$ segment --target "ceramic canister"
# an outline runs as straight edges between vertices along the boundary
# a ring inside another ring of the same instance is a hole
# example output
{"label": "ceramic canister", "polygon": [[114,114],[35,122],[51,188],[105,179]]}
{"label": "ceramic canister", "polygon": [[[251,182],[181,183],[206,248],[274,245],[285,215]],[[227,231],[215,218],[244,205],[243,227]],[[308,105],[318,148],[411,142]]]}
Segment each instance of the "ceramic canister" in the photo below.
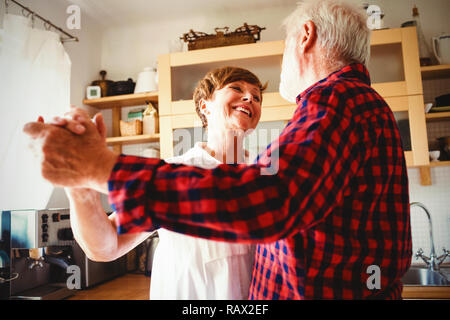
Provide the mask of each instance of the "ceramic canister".
{"label": "ceramic canister", "polygon": [[143,69],[143,71],[139,73],[134,93],[140,93],[145,92],[156,91],[157,89],[157,84],[156,79],[157,75],[156,70],[149,67]]}

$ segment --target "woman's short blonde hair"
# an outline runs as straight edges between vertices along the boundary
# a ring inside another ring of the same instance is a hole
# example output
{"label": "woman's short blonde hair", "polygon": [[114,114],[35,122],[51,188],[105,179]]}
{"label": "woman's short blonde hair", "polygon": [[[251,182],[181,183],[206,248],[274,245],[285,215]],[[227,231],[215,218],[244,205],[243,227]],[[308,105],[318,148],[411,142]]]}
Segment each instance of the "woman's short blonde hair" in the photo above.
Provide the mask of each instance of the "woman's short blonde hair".
{"label": "woman's short blonde hair", "polygon": [[320,45],[326,51],[325,61],[333,65],[344,65],[355,62],[361,63],[367,65],[370,55],[370,30],[367,24],[368,15],[364,12],[361,4],[354,1],[346,0],[304,0],[298,4],[297,9],[284,20],[283,24],[286,30],[288,36],[298,34],[303,24],[307,21],[311,21],[315,24],[317,32],[317,39]]}
{"label": "woman's short blonde hair", "polygon": [[212,97],[215,90],[219,90],[229,83],[240,81],[246,82],[256,86],[260,89],[261,97],[261,103],[262,101],[262,92],[267,88],[267,82],[264,86],[262,84],[257,76],[248,70],[237,67],[226,66],[209,71],[198,83],[194,91],[193,97],[195,105],[196,111],[202,122],[203,127],[207,128],[207,119],[200,109],[200,100],[210,100]]}

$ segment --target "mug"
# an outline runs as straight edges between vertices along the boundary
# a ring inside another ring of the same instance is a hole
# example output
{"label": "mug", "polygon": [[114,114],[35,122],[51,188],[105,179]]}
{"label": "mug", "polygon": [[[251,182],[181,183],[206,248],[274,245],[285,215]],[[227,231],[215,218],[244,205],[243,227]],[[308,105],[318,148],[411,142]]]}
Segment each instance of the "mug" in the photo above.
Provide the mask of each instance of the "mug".
{"label": "mug", "polygon": [[450,34],[445,34],[438,37],[433,37],[433,51],[435,56],[439,63],[440,64],[450,64]]}

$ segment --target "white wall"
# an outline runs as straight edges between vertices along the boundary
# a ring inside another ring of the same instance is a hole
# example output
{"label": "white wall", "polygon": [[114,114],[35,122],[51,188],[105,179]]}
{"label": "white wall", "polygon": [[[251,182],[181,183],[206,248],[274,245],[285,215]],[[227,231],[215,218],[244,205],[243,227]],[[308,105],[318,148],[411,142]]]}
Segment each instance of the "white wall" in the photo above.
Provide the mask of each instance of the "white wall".
{"label": "white wall", "polygon": [[[53,0],[19,0],[20,3],[34,11],[42,17],[51,21],[52,23],[79,38],[79,42],[68,42],[64,43],[65,49],[70,57],[72,63],[71,76],[71,92],[70,103],[82,107],[82,101],[85,97],[85,88],[93,80],[97,79],[101,63],[101,40],[102,32],[98,27],[98,23],[82,13],[81,16],[81,30],[68,30],[66,26],[66,21],[69,15],[65,12],[70,3],[64,0],[55,1]],[[62,188],[55,188],[55,189],[46,207],[68,207],[69,203]],[[15,6],[11,1],[7,12],[20,15],[22,10]],[[36,18],[35,23],[35,28],[43,28],[43,23]],[[1,2],[1,8],[0,17],[2,17],[5,9],[3,0]],[[91,109],[87,108],[90,113],[92,113]]]}

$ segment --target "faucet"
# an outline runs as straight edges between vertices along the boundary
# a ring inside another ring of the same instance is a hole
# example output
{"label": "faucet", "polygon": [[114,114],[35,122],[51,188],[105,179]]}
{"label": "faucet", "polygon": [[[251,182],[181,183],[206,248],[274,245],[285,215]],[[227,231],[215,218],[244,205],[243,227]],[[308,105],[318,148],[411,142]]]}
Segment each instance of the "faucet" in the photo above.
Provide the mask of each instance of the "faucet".
{"label": "faucet", "polygon": [[421,208],[425,212],[428,219],[429,225],[429,233],[431,248],[430,253],[430,257],[425,256],[421,247],[415,255],[416,259],[421,258],[425,263],[430,270],[435,271],[439,271],[441,263],[450,255],[450,251],[443,248],[444,254],[438,257],[436,256],[433,235],[432,222],[430,213],[425,206],[421,203],[417,202],[410,203],[410,208],[417,207]]}

